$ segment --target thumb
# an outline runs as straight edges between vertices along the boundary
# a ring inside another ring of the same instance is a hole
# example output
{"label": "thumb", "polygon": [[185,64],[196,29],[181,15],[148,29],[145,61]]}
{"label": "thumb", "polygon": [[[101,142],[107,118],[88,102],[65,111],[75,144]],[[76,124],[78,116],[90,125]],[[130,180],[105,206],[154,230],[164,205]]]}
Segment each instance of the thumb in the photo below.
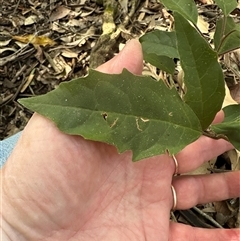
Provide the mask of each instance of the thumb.
{"label": "thumb", "polygon": [[98,67],[97,70],[101,72],[117,74],[122,72],[123,68],[127,68],[126,69],[134,74],[138,74],[139,76],[142,72],[143,66],[143,57],[141,45],[138,40],[134,39],[133,39],[128,42],[120,53],[116,56],[107,62]]}

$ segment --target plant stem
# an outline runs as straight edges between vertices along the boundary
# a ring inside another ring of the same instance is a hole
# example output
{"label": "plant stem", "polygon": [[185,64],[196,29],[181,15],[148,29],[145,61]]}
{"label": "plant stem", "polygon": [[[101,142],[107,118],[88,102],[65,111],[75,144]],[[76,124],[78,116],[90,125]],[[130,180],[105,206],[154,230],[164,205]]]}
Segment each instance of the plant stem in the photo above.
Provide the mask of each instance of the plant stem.
{"label": "plant stem", "polygon": [[223,43],[224,37],[225,37],[224,34],[226,26],[226,23],[227,19],[225,15],[224,15],[223,19],[223,23],[221,31],[221,40],[219,45],[216,51],[218,53]]}
{"label": "plant stem", "polygon": [[218,134],[214,132],[211,130],[205,130],[204,132],[203,130],[203,135],[204,135],[213,139],[223,139],[227,141],[229,141],[228,137],[226,135],[222,134]]}

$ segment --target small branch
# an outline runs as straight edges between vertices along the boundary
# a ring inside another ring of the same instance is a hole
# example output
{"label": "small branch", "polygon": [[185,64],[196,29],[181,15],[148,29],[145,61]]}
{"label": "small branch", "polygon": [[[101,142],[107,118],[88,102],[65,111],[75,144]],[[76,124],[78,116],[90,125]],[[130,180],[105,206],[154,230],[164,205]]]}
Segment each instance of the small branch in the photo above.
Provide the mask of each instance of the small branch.
{"label": "small branch", "polygon": [[224,228],[210,216],[206,214],[206,213],[202,211],[198,208],[196,207],[191,208],[198,213],[203,217],[208,220],[215,226],[218,228]]}
{"label": "small branch", "polygon": [[[233,30],[231,31],[226,35],[222,38],[221,42],[217,50],[216,49],[217,54],[218,52],[222,46],[224,42],[225,39],[233,33],[237,31],[238,30]],[[223,55],[234,50],[239,48],[240,47],[235,47],[237,48],[234,48],[222,53],[221,55]]]}
{"label": "small branch", "polygon": [[223,19],[223,23],[221,31],[221,40],[219,45],[216,51],[218,53],[223,43],[224,36],[223,38],[223,36],[225,31],[226,25],[226,16],[224,16]]}
{"label": "small branch", "polygon": [[228,137],[226,135],[222,134],[218,134],[214,132],[211,130],[204,130],[202,134],[213,139],[223,139],[227,141],[229,141]]}

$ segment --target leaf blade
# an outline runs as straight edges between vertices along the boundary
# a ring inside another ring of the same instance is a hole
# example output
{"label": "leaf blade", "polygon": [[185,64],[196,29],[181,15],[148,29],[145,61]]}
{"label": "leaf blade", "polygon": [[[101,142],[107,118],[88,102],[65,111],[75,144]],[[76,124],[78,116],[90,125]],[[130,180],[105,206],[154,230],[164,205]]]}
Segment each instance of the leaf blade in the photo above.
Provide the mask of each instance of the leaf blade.
{"label": "leaf blade", "polygon": [[178,53],[176,43],[176,37],[175,32],[169,32],[157,30],[155,30],[142,36],[139,40],[142,46],[144,60],[164,71],[168,73],[173,74],[175,69],[175,64],[173,60],[173,58],[178,58]]}
{"label": "leaf blade", "polygon": [[[54,121],[60,130],[69,134],[74,134],[81,135],[86,139],[105,142],[116,146],[119,152],[128,150],[132,150],[133,154],[133,160],[137,160],[164,153],[167,149],[171,153],[176,153],[201,135],[201,127],[198,119],[192,111],[179,97],[175,89],[170,90],[161,82],[154,81],[149,77],[134,76],[125,70],[121,75],[108,75],[91,70],[88,77],[82,79],[60,84],[59,88],[43,96],[19,100],[20,103]],[[63,113],[67,116],[68,120],[64,120]]]}
{"label": "leaf blade", "polygon": [[233,0],[215,0],[215,1],[219,7],[220,8],[221,8],[225,16],[229,15],[237,6],[237,1]]}
{"label": "leaf blade", "polygon": [[175,69],[175,64],[173,60],[173,58],[178,58],[178,53],[176,43],[176,37],[175,32],[169,32],[157,30],[155,30],[142,36],[139,40],[142,46],[144,60],[164,71],[168,73],[173,74]]}
{"label": "leaf blade", "polygon": [[173,75],[175,70],[175,65],[174,60],[166,56],[161,56],[154,54],[145,54],[144,52],[143,57],[144,55],[144,60],[149,63],[158,68],[168,73]]}
{"label": "leaf blade", "polygon": [[179,57],[177,48],[176,43],[176,36],[175,32],[169,32],[157,30],[148,33],[142,36],[139,40],[142,46],[143,50],[144,53],[149,54],[155,54],[159,56],[166,56],[172,58],[177,58]]}
{"label": "leaf blade", "polygon": [[212,125],[211,129],[216,133],[225,135],[234,146],[236,149],[240,150],[240,106],[239,104],[237,105],[231,105],[227,106],[224,108],[223,109],[225,116],[225,118],[223,122],[215,125]]}
{"label": "leaf blade", "polygon": [[240,47],[240,26],[236,24],[232,18],[230,17],[226,17],[226,19],[220,19],[217,21],[215,34],[214,35],[214,41],[215,49],[218,53],[220,55],[238,48]]}
{"label": "leaf blade", "polygon": [[[198,117],[204,130],[210,125],[216,114],[221,108],[223,101],[225,92],[223,74],[220,66],[217,60],[217,55],[208,44],[202,36],[200,36],[196,29],[192,27],[188,21],[184,17],[177,13],[174,14],[178,50],[182,67],[184,72],[184,81],[187,87],[187,91],[184,97],[184,101],[189,105]],[[211,85],[208,84],[211,79]]]}
{"label": "leaf blade", "polygon": [[197,10],[195,2],[191,0],[160,0],[164,5],[164,6],[173,11],[179,13],[187,19],[196,24],[197,24],[198,13]]}

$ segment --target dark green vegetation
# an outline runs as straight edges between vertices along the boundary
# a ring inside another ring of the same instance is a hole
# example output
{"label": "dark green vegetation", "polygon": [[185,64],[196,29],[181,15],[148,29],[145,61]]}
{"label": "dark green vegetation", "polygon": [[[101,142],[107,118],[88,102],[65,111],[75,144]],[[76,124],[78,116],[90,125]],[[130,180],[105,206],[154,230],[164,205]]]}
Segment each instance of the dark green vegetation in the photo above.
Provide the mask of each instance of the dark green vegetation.
{"label": "dark green vegetation", "polygon": [[89,75],[81,80],[77,79],[61,84],[59,88],[45,95],[21,100],[20,103],[54,121],[61,131],[68,133],[80,135],[87,139],[105,142],[116,146],[120,152],[131,149],[133,153],[133,160],[139,160],[143,158],[165,153],[167,149],[171,153],[176,153],[189,144],[197,139],[200,135],[205,134],[213,138],[224,138],[233,143],[236,148],[240,149],[240,105],[227,106],[224,110],[226,117],[224,123],[210,126],[217,112],[221,109],[225,94],[224,80],[222,70],[218,62],[219,55],[240,47],[240,30],[228,15],[236,6],[236,1],[216,1],[223,12],[222,18],[218,20],[214,39],[215,49],[213,49],[200,33],[196,26],[197,14],[195,3],[191,0],[167,1],[161,1],[165,6],[174,11],[175,29],[171,33],[157,30],[147,34],[140,39],[143,47],[145,60],[167,72],[172,76],[175,66],[173,59],[180,59],[181,66],[184,72],[184,90],[180,95],[173,84],[169,87],[161,81],[157,82],[150,77],[135,76],[126,71],[118,75],[111,75],[90,71]]}

